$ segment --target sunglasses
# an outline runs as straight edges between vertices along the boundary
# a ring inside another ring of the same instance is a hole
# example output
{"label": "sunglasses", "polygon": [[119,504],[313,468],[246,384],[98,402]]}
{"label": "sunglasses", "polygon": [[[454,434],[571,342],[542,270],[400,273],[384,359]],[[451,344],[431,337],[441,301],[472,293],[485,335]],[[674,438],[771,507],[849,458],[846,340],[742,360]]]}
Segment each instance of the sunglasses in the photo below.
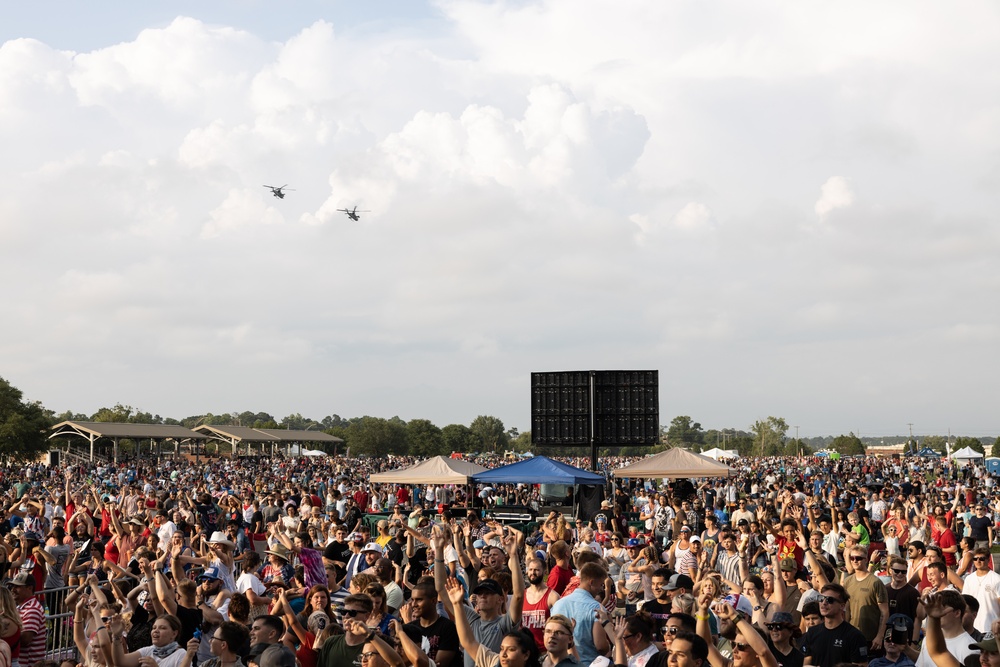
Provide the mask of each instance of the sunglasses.
{"label": "sunglasses", "polygon": [[102,616],[100,620],[101,620],[101,622],[105,624],[109,623],[114,619],[111,617],[104,617]]}
{"label": "sunglasses", "polygon": [[669,635],[674,636],[678,633],[681,628],[674,626],[668,626],[664,628],[664,633]]}
{"label": "sunglasses", "polygon": [[343,615],[353,618],[361,614],[366,613],[362,611],[354,609],[345,609],[341,611]]}
{"label": "sunglasses", "polygon": [[892,571],[894,574],[898,574],[905,575],[907,571],[904,569],[899,569],[893,568]]}
{"label": "sunglasses", "polygon": [[821,596],[821,601],[830,604],[843,604],[843,601],[837,598],[829,596]]}
{"label": "sunglasses", "polygon": [[787,629],[791,629],[783,624],[777,623],[770,623],[765,625],[769,631],[779,631]]}
{"label": "sunglasses", "polygon": [[978,556],[980,557],[975,557],[974,556],[973,561],[978,562],[983,562],[987,561],[987,557]]}
{"label": "sunglasses", "polygon": [[850,556],[850,560],[852,561],[856,561],[858,562],[866,560],[867,559],[863,556]]}
{"label": "sunglasses", "polygon": [[749,644],[743,643],[733,643],[733,649],[742,652],[750,652],[751,648]]}

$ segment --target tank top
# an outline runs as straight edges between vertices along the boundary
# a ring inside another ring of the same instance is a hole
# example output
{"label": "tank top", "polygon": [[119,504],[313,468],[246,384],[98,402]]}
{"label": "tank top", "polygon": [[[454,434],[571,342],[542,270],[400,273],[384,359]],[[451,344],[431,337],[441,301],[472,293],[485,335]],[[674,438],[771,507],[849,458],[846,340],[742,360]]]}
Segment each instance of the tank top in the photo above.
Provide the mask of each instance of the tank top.
{"label": "tank top", "polygon": [[544,592],[536,603],[529,603],[526,595],[523,601],[522,612],[522,626],[531,632],[540,651],[544,651],[544,628],[547,621],[551,614],[551,610],[546,603],[552,589],[546,587]]}

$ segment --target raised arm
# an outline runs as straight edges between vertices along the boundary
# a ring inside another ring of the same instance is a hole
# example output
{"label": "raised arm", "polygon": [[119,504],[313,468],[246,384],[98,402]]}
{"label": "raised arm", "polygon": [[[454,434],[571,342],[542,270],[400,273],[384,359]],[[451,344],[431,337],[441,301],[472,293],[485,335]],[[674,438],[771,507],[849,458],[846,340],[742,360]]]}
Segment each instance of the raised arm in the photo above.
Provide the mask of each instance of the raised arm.
{"label": "raised arm", "polygon": [[934,594],[926,597],[924,603],[927,615],[926,624],[926,642],[929,655],[937,667],[963,667],[963,663],[948,651],[940,621],[941,617],[946,611],[940,600],[936,600]]}
{"label": "raised arm", "polygon": [[459,613],[451,615],[456,627],[460,643],[467,655],[474,657],[478,655],[480,644],[475,636],[471,625],[464,610],[464,590],[460,582],[455,578],[451,578],[446,581],[444,589],[446,593],[443,597],[448,601],[447,608],[452,609],[458,609]]}
{"label": "raised arm", "polygon": [[402,628],[402,623],[397,619],[394,618],[390,620],[390,626],[394,635],[397,639],[408,663],[416,667],[429,667],[429,659],[426,653],[416,644],[412,641]]}
{"label": "raised arm", "polygon": [[508,566],[511,572],[512,588],[512,596],[508,612],[511,622],[515,627],[519,625],[521,621],[525,590],[524,577],[519,557],[519,549],[524,537],[522,532],[511,527],[507,536],[503,538],[503,543],[508,552]]}

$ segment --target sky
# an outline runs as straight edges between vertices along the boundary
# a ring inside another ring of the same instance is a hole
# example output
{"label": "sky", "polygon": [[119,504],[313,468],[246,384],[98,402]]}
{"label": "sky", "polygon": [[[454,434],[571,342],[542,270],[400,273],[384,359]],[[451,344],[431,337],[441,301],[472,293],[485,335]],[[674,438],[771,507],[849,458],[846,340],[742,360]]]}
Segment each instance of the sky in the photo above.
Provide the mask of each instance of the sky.
{"label": "sky", "polygon": [[[1000,435],[995,399],[1000,336],[1000,5],[984,0],[953,6],[925,0],[886,2],[475,0],[268,3],[253,1],[0,3],[0,303],[0,376],[51,410],[89,413],[119,403],[171,418],[224,412],[425,418],[441,426],[492,414],[522,431],[529,429],[531,371],[658,369],[661,423],[686,414],[707,428],[746,427],[771,415],[784,418],[804,436],[921,434]],[[355,206],[365,211],[356,223],[337,210]],[[284,199],[274,198],[264,184],[290,187]]]}

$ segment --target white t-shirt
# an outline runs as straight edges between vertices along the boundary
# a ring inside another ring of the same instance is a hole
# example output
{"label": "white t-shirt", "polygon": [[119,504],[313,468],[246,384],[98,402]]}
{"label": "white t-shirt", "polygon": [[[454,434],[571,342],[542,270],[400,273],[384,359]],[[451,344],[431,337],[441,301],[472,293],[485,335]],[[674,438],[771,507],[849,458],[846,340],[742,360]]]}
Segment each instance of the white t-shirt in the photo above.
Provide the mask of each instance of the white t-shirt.
{"label": "white t-shirt", "polygon": [[173,534],[178,530],[174,522],[168,520],[161,525],[157,531],[160,545],[168,545]]}
{"label": "white t-shirt", "polygon": [[[952,638],[945,638],[946,646],[949,653],[956,658],[960,664],[964,662],[965,658],[970,655],[979,653],[979,650],[970,650],[969,646],[975,643],[974,637],[963,631],[960,635]],[[915,667],[936,667],[934,661],[929,657],[926,640],[924,641]]]}
{"label": "white t-shirt", "polygon": [[981,577],[974,572],[967,576],[962,592],[976,598],[981,603],[973,626],[981,632],[988,632],[993,621],[1000,619],[1000,581],[1000,574],[990,570],[985,576]]}
{"label": "white t-shirt", "polygon": [[249,572],[245,572],[240,575],[235,584],[236,592],[245,593],[249,590],[253,590],[258,596],[263,596],[266,592],[266,588],[258,577]]}

